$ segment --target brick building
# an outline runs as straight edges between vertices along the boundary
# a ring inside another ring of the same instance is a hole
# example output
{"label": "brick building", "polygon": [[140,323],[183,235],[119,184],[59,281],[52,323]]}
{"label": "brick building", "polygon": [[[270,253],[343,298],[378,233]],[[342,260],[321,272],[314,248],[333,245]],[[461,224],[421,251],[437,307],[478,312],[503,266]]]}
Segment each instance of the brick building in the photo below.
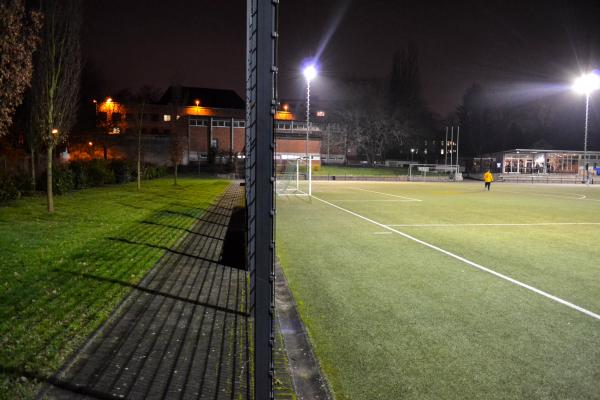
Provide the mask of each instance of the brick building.
{"label": "brick building", "polygon": [[[225,164],[236,158],[243,158],[245,150],[245,103],[239,95],[231,90],[173,86],[167,89],[159,101],[153,104],[142,104],[109,98],[96,104],[96,132],[85,135],[70,145],[71,158],[85,158],[92,157],[136,159],[137,155],[138,132],[141,132],[141,144],[144,162],[162,165],[170,164],[173,152],[180,153],[180,164],[208,163]],[[275,114],[276,160],[304,157],[306,153],[306,121],[296,121],[294,114],[283,108]],[[318,124],[311,124],[308,152],[319,163],[321,148],[321,132]]]}

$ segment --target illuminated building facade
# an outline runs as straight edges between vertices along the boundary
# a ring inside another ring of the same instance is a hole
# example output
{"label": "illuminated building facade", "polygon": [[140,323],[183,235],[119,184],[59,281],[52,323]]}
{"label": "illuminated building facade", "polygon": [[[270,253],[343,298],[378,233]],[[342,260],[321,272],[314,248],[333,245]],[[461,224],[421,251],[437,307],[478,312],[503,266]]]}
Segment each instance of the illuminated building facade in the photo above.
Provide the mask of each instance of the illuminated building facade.
{"label": "illuminated building facade", "polygon": [[[138,135],[141,133],[142,150],[144,162],[162,165],[170,164],[170,150],[176,142],[182,149],[181,164],[209,163],[222,164],[245,157],[245,103],[234,91],[228,90],[185,87],[170,87],[156,104],[142,104],[109,98],[95,104],[97,133],[92,137],[86,136],[81,142],[86,146],[91,142],[95,148],[93,152],[86,149],[85,154],[94,154],[94,157],[136,159]],[[276,114],[276,159],[281,160],[302,157],[306,155],[306,123],[297,121],[293,113],[285,105]],[[311,124],[310,136],[308,142],[308,151],[317,165],[320,163],[321,143],[321,131],[318,124]]]}

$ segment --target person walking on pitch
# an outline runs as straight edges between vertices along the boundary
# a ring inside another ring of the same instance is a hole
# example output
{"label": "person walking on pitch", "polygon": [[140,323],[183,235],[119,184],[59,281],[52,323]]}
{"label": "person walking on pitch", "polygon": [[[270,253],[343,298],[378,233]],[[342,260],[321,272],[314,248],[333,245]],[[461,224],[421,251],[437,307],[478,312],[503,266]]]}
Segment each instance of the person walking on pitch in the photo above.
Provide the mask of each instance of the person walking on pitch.
{"label": "person walking on pitch", "polygon": [[494,179],[492,174],[489,169],[484,173],[483,178],[483,179],[485,183],[485,187],[489,192],[491,185],[491,181],[492,183]]}

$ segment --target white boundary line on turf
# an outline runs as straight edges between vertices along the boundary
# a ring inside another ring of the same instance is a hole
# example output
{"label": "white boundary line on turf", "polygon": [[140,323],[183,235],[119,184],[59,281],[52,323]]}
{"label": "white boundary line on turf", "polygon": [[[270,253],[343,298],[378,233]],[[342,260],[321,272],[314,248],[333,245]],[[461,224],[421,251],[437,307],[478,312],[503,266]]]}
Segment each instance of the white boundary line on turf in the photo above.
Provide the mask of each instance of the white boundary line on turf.
{"label": "white boundary line on turf", "polygon": [[388,196],[400,198],[410,201],[415,201],[419,202],[423,200],[408,197],[404,196],[391,194],[387,193],[370,190],[359,188],[352,188],[352,189],[379,194]]}
{"label": "white boundary line on turf", "polygon": [[345,199],[333,200],[333,199],[330,201],[337,202],[414,202],[417,200],[397,199]]}
{"label": "white boundary line on turf", "polygon": [[490,226],[507,226],[511,227],[516,226],[542,226],[565,225],[600,225],[600,222],[543,222],[541,223],[480,223],[446,224],[389,224],[386,226],[393,227],[458,227],[479,226],[483,227]]}
{"label": "white boundary line on turf", "polygon": [[526,289],[580,312],[600,321],[600,315],[546,292],[527,284],[483,266],[429,243],[416,238],[386,225],[380,223],[356,213],[317,197],[313,195],[312,198],[322,202],[347,213],[385,229],[437,251],[456,259],[473,267],[488,273]]}
{"label": "white boundary line on turf", "polygon": [[[533,192],[521,191],[517,191],[497,190],[498,193],[504,193],[532,195],[552,197],[557,198],[571,200],[599,201],[600,199],[593,199],[587,198],[587,196],[582,194],[574,193],[562,195],[560,194],[545,193]],[[580,197],[573,197],[578,196]]]}

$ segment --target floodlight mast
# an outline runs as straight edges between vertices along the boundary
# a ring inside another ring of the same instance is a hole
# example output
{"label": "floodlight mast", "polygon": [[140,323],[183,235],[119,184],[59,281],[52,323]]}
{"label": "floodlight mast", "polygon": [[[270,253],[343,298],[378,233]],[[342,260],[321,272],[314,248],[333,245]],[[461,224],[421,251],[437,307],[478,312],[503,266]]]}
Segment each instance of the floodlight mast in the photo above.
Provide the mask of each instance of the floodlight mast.
{"label": "floodlight mast", "polygon": [[584,129],[584,159],[585,177],[586,185],[589,185],[589,171],[587,149],[587,144],[589,117],[589,103],[592,92],[600,88],[600,77],[594,72],[590,72],[579,77],[573,84],[573,90],[586,96],[585,122]]}
{"label": "floodlight mast", "polygon": [[317,77],[317,72],[316,67],[312,64],[308,64],[303,70],[303,74],[306,80],[307,85],[306,108],[306,138],[305,147],[306,157],[308,161],[309,156],[308,147],[310,128],[310,84],[313,79]]}

